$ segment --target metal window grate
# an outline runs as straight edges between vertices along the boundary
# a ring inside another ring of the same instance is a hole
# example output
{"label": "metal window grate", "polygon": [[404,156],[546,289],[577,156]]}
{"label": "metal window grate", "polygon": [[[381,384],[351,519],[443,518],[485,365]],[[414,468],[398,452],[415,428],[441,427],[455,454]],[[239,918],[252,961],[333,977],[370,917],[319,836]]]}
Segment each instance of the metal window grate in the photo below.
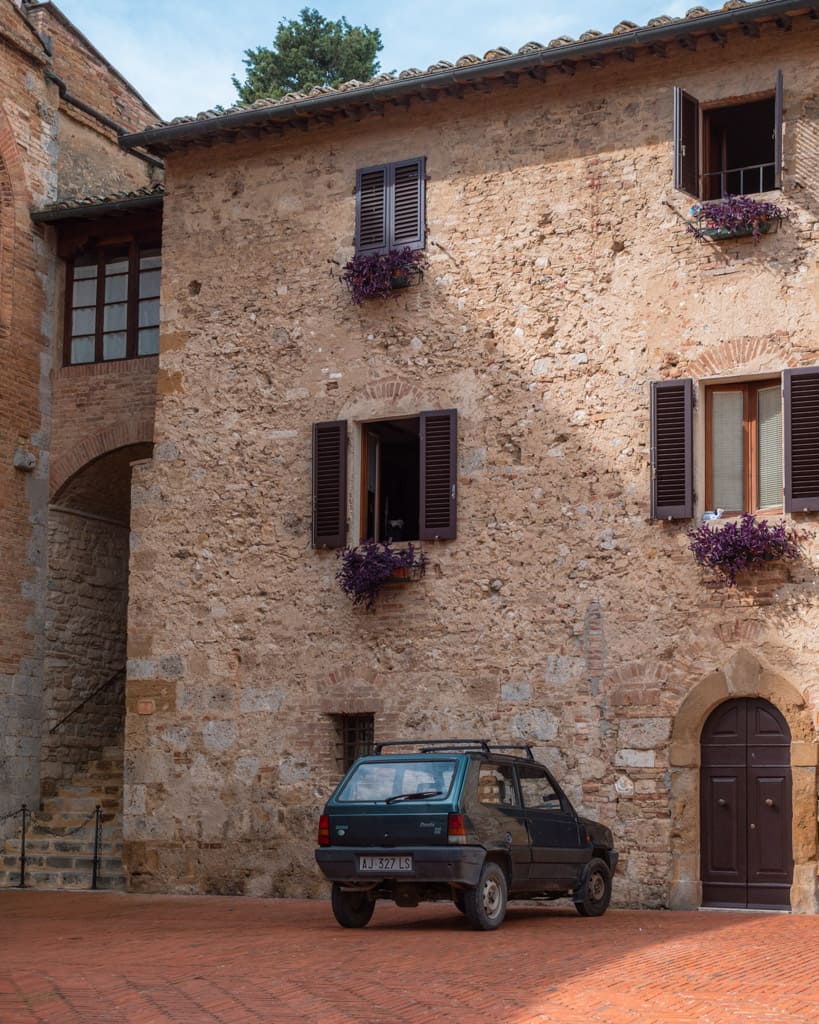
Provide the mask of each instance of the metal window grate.
{"label": "metal window grate", "polygon": [[374,715],[369,713],[352,715],[343,714],[336,716],[338,735],[338,754],[342,770],[347,771],[358,757],[373,753],[374,737]]}

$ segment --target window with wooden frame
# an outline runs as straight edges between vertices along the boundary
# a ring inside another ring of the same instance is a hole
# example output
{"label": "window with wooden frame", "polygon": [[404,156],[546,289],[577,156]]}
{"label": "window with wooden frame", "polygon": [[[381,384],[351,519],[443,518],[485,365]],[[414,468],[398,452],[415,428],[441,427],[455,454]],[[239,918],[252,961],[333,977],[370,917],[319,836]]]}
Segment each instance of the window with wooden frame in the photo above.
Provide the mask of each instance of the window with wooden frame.
{"label": "window with wooden frame", "polygon": [[[819,512],[819,366],[787,369],[778,377],[760,381],[715,383],[705,386],[704,443],[705,508],[723,508],[727,513],[754,512]],[[653,381],[651,391],[651,516],[655,519],[686,519],[694,515],[693,472],[693,380]]]}
{"label": "window with wooden frame", "polygon": [[674,89],[674,187],[703,200],[714,200],[730,195],[761,193],[781,187],[782,156],[783,81],[781,70],[777,75],[774,89],[769,93],[725,103],[702,103],[681,88]]}
{"label": "window with wooden frame", "polygon": [[[424,411],[416,416],[360,423],[358,478],[360,482],[360,519],[355,528],[355,543],[365,539],[401,541],[451,539],[456,535],[457,410]],[[347,421],[332,421],[313,425],[313,542],[315,547],[342,547],[346,542],[347,488]]]}
{"label": "window with wooden frame", "polygon": [[425,241],[425,157],[359,169],[356,178],[356,227],[355,242],[357,254],[376,254],[404,248],[423,249]]}
{"label": "window with wooden frame", "polygon": [[333,715],[336,733],[336,757],[340,770],[345,772],[350,768],[357,758],[372,754],[374,742],[374,714],[370,713],[363,714],[341,714]]}
{"label": "window with wooden frame", "polygon": [[772,380],[711,385],[705,388],[705,504],[708,509],[722,508],[726,513],[782,511],[783,504],[783,470],[782,391],[780,378]]}
{"label": "window with wooden frame", "polygon": [[92,247],[76,254],[67,266],[64,364],[69,365],[127,359],[158,354],[159,346],[161,252],[158,244],[145,245],[133,242]]}

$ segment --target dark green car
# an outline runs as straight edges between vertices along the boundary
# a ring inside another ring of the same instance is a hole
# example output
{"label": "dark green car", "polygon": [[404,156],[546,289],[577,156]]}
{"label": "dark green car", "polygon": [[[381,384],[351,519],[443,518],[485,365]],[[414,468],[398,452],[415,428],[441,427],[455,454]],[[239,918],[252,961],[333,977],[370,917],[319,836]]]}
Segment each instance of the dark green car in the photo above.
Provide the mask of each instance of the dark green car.
{"label": "dark green car", "polygon": [[332,910],[343,927],[363,927],[370,921],[377,899],[390,899],[400,906],[416,906],[423,901],[451,900],[475,929],[491,930],[503,923],[508,898],[571,898],[581,916],[601,916],[609,906],[612,880],[618,858],[609,828],[578,815],[548,769],[534,760],[530,747],[494,746],[486,740],[430,740],[377,743],[374,755],[357,759],[331,796],[320,819],[316,861],[332,885]]}

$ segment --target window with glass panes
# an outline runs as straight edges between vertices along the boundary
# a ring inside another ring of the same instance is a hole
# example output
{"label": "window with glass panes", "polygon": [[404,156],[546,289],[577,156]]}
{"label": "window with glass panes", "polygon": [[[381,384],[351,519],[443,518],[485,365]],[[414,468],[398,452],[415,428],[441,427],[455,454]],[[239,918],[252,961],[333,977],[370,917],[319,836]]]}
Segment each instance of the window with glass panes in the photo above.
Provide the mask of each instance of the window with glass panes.
{"label": "window with glass panes", "polygon": [[783,430],[781,381],[776,379],[711,386],[706,391],[706,506],[710,509],[722,508],[726,513],[752,512],[781,509],[783,505]]}
{"label": "window with glass panes", "polygon": [[159,305],[161,256],[159,246],[140,246],[132,242],[129,246],[94,249],[76,256],[68,268],[68,313],[66,329],[65,362],[69,365],[117,360],[157,354],[159,349]]}

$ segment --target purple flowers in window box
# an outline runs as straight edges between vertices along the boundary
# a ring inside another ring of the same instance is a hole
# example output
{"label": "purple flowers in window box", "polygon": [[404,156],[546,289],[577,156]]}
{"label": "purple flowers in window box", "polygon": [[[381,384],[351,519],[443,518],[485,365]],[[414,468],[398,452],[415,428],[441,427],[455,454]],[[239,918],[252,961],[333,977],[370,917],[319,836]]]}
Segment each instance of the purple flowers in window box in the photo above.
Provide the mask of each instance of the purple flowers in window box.
{"label": "purple flowers in window box", "polygon": [[397,289],[405,287],[419,279],[428,265],[428,261],[423,250],[406,248],[392,249],[385,253],[357,254],[345,264],[341,279],[348,287],[354,303],[360,304],[366,299],[390,296]]}
{"label": "purple flowers in window box", "polygon": [[705,523],[688,531],[689,545],[697,563],[713,573],[715,586],[736,586],[738,573],[758,567],[771,560],[794,560],[800,556],[800,536],[797,530],[781,522],[771,526],[767,520],[756,520],[754,516],[746,513],[737,520],[729,520],[719,527]]}
{"label": "purple flowers in window box", "polygon": [[732,196],[728,195],[719,200],[691,206],[691,213],[693,220],[688,223],[687,228],[697,239],[708,238],[716,240],[752,235],[755,241],[759,241],[760,235],[769,231],[773,223],[779,223],[788,216],[778,205],[744,196]]}
{"label": "purple flowers in window box", "polygon": [[401,548],[393,548],[389,542],[378,543],[370,539],[355,547],[346,547],[339,554],[341,565],[336,574],[336,578],[341,588],[352,600],[354,605],[363,604],[368,611],[372,609],[379,594],[384,586],[393,580],[417,579],[424,575],[426,559],[424,553],[410,544]]}

